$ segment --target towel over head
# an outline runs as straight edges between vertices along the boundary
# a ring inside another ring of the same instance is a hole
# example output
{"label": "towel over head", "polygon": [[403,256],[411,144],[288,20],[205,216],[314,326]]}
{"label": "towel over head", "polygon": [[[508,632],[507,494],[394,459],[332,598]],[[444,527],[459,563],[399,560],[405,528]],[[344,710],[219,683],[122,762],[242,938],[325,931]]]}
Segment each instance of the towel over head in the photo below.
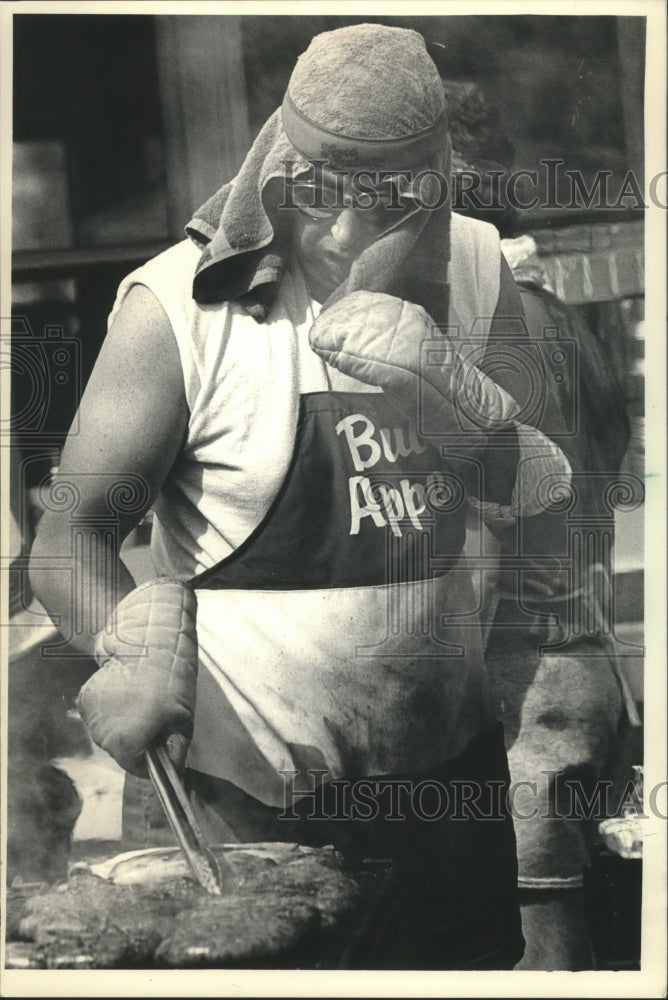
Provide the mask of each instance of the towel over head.
{"label": "towel over head", "polygon": [[295,66],[281,107],[272,115],[258,135],[237,176],[203,205],[186,226],[186,233],[203,248],[194,281],[193,297],[202,304],[238,299],[259,322],[267,318],[290,251],[288,213],[296,210],[286,206],[286,191],[291,180],[314,176],[314,165],[339,172],[375,171],[390,175],[405,203],[416,207],[381,235],[357,257],[346,280],[331,294],[324,307],[354,290],[381,291],[423,304],[437,322],[447,322],[447,264],[449,257],[450,203],[449,188],[450,150],[442,82],[421,36],[416,31],[376,24],[359,24],[316,35]]}

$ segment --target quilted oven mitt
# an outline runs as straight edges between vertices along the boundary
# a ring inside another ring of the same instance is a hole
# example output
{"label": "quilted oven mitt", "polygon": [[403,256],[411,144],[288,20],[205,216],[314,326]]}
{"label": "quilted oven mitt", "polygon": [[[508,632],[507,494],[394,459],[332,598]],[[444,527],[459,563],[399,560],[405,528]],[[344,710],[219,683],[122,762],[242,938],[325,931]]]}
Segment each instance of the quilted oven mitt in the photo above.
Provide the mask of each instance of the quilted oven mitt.
{"label": "quilted oven mitt", "polygon": [[421,306],[384,293],[355,291],[321,312],[310,331],[311,348],[332,366],[364,383],[382,387],[392,405],[420,429],[427,426],[445,434],[460,434],[468,446],[484,443],[488,431],[504,428],[519,410],[516,401],[491,379],[461,357],[452,341],[441,333],[437,334],[436,324]]}
{"label": "quilted oven mitt", "polygon": [[471,453],[486,448],[495,432],[516,429],[520,454],[511,500],[503,505],[475,499],[472,504],[486,522],[512,524],[519,517],[531,516],[550,507],[556,485],[570,482],[571,468],[561,450],[538,430],[515,421],[519,408],[515,400],[500,386],[461,356],[453,342],[441,333],[436,337],[436,324],[422,306],[382,293],[354,291],[320,313],[309,333],[311,348],[331,366],[362,382],[382,388],[388,401],[405,417],[413,421],[419,433],[424,426],[448,436],[445,441]]}
{"label": "quilted oven mitt", "polygon": [[193,730],[198,654],[196,626],[196,597],[193,589],[179,579],[159,578],[143,583],[120,602],[103,631],[97,636],[94,653],[100,668],[83,686],[78,697],[77,706],[94,742],[107,752],[126,770],[140,777],[147,777],[144,759],[144,751],[165,740],[170,754],[178,766],[184,763],[186,752]]}

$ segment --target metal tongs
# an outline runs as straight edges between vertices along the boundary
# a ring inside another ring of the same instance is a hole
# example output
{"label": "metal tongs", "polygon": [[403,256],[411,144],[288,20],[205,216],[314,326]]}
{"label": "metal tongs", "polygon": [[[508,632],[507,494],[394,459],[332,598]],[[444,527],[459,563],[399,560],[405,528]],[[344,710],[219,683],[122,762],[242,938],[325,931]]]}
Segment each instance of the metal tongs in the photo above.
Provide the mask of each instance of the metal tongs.
{"label": "metal tongs", "polygon": [[168,820],[191,871],[198,883],[211,894],[221,895],[233,880],[232,870],[224,859],[219,862],[209,848],[190,805],[184,788],[164,743],[146,752],[147,768]]}

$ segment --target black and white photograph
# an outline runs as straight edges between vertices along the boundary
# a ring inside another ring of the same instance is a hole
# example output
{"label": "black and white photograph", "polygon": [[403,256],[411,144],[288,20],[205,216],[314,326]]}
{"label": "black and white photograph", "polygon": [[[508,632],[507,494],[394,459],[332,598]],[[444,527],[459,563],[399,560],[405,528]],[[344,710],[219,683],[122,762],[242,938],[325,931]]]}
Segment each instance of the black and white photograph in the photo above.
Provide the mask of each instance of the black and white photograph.
{"label": "black and white photograph", "polygon": [[2,669],[2,996],[666,996],[666,208],[666,10],[662,3],[303,3],[6,3],[2,5],[1,283]]}

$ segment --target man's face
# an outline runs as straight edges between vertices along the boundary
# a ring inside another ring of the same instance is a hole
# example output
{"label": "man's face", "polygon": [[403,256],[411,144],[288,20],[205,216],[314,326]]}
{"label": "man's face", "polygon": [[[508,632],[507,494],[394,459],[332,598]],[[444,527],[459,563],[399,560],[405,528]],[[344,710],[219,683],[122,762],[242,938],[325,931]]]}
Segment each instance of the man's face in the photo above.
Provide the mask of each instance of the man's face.
{"label": "man's face", "polygon": [[310,293],[321,303],[348,277],[354,260],[384,232],[404,218],[412,206],[400,200],[389,182],[375,183],[378,179],[369,173],[343,176],[323,170],[312,184],[296,184],[291,191],[292,202],[296,207],[293,230],[294,249],[305,274]]}

